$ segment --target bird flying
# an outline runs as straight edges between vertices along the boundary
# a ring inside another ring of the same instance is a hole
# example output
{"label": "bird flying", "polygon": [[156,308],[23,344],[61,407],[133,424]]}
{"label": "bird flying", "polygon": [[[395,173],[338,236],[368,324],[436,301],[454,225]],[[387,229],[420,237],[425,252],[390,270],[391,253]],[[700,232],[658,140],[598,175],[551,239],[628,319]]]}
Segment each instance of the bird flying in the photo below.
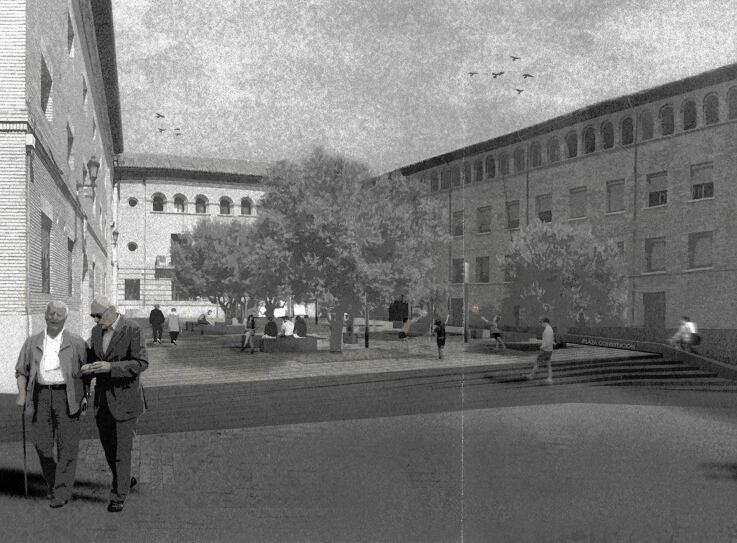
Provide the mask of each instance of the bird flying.
{"label": "bird flying", "polygon": [[479,72],[473,71],[469,72],[468,73],[471,78],[472,77],[476,75],[478,75]]}
{"label": "bird flying", "polygon": [[156,118],[162,118],[166,117],[164,115],[157,112],[155,114]]}
{"label": "bird flying", "polygon": [[521,76],[526,79],[526,78],[530,78],[534,77],[534,75],[527,73],[525,73]]}
{"label": "bird flying", "polygon": [[493,78],[497,78],[497,77],[502,75],[506,72],[502,71],[500,72],[492,72],[492,74]]}
{"label": "bird flying", "polygon": [[174,135],[175,137],[183,135],[181,132],[178,132],[174,133]]}
{"label": "bird flying", "polygon": [[513,62],[517,60],[520,60],[521,58],[522,57],[513,56],[515,55],[510,55],[510,59],[511,58]]}
{"label": "bird flying", "polygon": [[525,91],[523,90],[525,89],[520,89],[517,88],[515,89],[519,95],[520,94]]}
{"label": "bird flying", "polygon": [[163,132],[167,130],[166,128],[158,128],[159,132]]}

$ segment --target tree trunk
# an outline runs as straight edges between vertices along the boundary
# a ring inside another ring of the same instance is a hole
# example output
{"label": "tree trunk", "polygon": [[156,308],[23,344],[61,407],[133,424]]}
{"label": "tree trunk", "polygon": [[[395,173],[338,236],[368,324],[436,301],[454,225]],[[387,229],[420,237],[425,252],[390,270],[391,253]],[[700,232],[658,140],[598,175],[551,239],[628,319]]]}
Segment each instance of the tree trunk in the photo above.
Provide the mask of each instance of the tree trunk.
{"label": "tree trunk", "polygon": [[339,303],[334,309],[330,324],[330,352],[338,353],[342,352],[342,342],[343,320],[343,316],[345,312],[345,306]]}

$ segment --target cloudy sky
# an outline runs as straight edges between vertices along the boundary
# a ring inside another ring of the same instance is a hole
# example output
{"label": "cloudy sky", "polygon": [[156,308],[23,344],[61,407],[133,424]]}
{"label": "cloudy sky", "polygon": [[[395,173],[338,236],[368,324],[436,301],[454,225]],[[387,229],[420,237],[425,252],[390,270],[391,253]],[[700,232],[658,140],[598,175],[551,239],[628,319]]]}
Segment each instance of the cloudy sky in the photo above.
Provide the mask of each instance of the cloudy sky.
{"label": "cloudy sky", "polygon": [[[640,90],[737,61],[737,2],[722,0],[522,0],[505,2],[466,0],[113,0],[125,150],[234,158],[263,162],[298,156],[318,144],[367,163],[378,174],[466,145],[495,137],[605,99]],[[490,72],[506,72],[494,80]],[[535,77],[523,79],[525,71]]]}

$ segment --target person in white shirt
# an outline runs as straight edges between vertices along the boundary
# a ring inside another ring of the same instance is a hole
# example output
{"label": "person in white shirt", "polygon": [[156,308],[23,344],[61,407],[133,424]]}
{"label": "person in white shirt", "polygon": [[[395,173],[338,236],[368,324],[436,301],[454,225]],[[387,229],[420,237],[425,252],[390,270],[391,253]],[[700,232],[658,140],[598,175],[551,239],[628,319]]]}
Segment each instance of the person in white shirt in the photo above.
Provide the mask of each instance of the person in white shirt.
{"label": "person in white shirt", "polygon": [[285,315],[281,326],[280,335],[283,336],[293,336],[294,330],[294,323],[290,320],[289,316]]}
{"label": "person in white shirt", "polygon": [[547,364],[548,374],[546,381],[547,384],[553,384],[551,359],[555,343],[555,339],[554,332],[547,317],[541,317],[539,321],[543,328],[542,337],[542,342],[540,346],[540,350],[530,373],[527,377],[528,380],[533,379],[537,370],[538,366],[544,362]]}
{"label": "person in white shirt", "polygon": [[688,316],[682,316],[679,328],[673,337],[668,341],[672,345],[676,345],[682,349],[688,351],[693,351],[692,347],[694,344],[694,335],[697,334],[697,329],[695,323],[691,321]]}
{"label": "person in white shirt", "polygon": [[[50,301],[45,312],[46,330],[27,338],[19,355],[15,370],[18,389],[16,404],[32,415],[31,427],[51,507],[56,508],[64,506],[71,497],[75,476],[81,427],[80,416],[86,412],[87,401],[81,370],[87,359],[87,346],[82,338],[64,329],[68,311],[67,305],[60,301]],[[57,450],[56,461],[53,454],[55,444]]]}

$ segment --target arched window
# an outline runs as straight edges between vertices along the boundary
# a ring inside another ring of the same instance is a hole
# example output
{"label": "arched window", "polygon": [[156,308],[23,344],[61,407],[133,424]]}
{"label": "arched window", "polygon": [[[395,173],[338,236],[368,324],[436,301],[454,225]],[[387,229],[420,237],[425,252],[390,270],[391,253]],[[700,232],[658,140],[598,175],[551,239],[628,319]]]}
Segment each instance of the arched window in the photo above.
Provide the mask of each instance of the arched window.
{"label": "arched window", "polygon": [[226,197],[221,197],[219,203],[220,215],[230,215],[231,211],[232,203],[230,199]]}
{"label": "arched window", "polygon": [[509,158],[506,153],[502,153],[499,158],[499,163],[500,175],[509,175]]}
{"label": "arched window", "polygon": [[[252,215],[252,201],[248,198],[241,198],[241,215]],[[435,190],[437,190],[437,176],[435,179]]]}
{"label": "arched window", "polygon": [[479,182],[483,180],[483,162],[481,159],[477,159],[474,163],[474,180],[475,182]]}
{"label": "arched window", "polygon": [[633,143],[634,139],[633,121],[631,117],[627,117],[622,120],[621,127],[621,141],[622,145],[629,145]]}
{"label": "arched window", "polygon": [[555,137],[551,137],[548,141],[547,146],[548,163],[554,163],[560,161],[560,145],[558,139]]}
{"label": "arched window", "polygon": [[728,119],[737,119],[737,87],[733,87],[729,89],[727,96],[728,108]]}
{"label": "arched window", "polygon": [[174,201],[175,211],[179,213],[183,213],[186,212],[186,200],[184,196],[182,195],[177,195],[174,197]]}
{"label": "arched window", "polygon": [[524,149],[518,147],[514,152],[515,173],[519,173],[524,171],[525,167],[525,156]]}
{"label": "arched window", "polygon": [[578,150],[578,146],[577,135],[575,131],[571,131],[565,137],[567,153],[567,158],[573,158],[577,156]]}
{"label": "arched window", "polygon": [[641,112],[640,120],[641,126],[640,136],[642,141],[648,140],[653,138],[653,133],[654,129],[653,122],[653,118],[651,112],[648,110]]}
{"label": "arched window", "polygon": [[595,140],[595,132],[593,126],[589,126],[584,129],[583,136],[583,141],[584,153],[587,154],[594,153],[596,145]]}
{"label": "arched window", "polygon": [[614,145],[614,131],[612,123],[606,120],[601,127],[601,137],[604,149],[611,149]]}
{"label": "arched window", "polygon": [[696,128],[697,122],[697,111],[695,101],[689,100],[683,103],[682,110],[683,130],[690,130]]}
{"label": "arched window", "polygon": [[488,179],[493,179],[496,175],[496,166],[494,157],[490,155],[486,159],[486,175]]}
{"label": "arched window", "polygon": [[704,98],[704,102],[703,106],[704,110],[704,122],[706,125],[713,124],[719,122],[719,100],[717,94],[711,93]]}
{"label": "arched window", "polygon": [[530,147],[530,159],[531,167],[538,167],[542,165],[541,151],[541,147],[539,142],[533,142]]}
{"label": "arched window", "polygon": [[196,213],[206,213],[207,211],[207,198],[203,196],[197,196],[195,201]]}
{"label": "arched window", "polygon": [[152,197],[152,205],[153,211],[162,212],[164,211],[165,198],[163,194],[156,193]]}
{"label": "arched window", "polygon": [[674,133],[674,117],[673,108],[670,104],[666,104],[660,109],[660,113],[661,135],[670,135]]}
{"label": "arched window", "polygon": [[450,168],[446,168],[442,170],[441,175],[441,189],[449,189],[451,186],[451,172]]}

